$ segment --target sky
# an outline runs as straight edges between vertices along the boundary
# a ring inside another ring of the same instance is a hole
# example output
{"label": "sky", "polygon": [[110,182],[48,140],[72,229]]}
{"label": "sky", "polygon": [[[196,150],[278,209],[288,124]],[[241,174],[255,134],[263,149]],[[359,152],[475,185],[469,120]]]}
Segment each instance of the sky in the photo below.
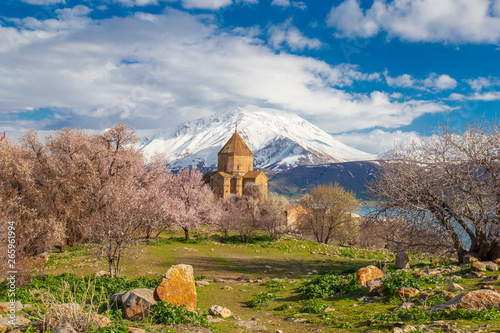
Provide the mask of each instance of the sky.
{"label": "sky", "polygon": [[349,145],[371,153],[379,153],[408,138],[429,135],[441,124],[446,123],[458,129],[481,118],[489,120],[497,117],[500,105],[500,0],[315,0],[309,1],[287,0],[3,0],[0,4],[0,131],[15,136],[29,128],[40,131],[55,130],[68,126],[100,131],[122,121],[139,130],[169,127],[231,108],[248,105],[274,108],[299,115]]}

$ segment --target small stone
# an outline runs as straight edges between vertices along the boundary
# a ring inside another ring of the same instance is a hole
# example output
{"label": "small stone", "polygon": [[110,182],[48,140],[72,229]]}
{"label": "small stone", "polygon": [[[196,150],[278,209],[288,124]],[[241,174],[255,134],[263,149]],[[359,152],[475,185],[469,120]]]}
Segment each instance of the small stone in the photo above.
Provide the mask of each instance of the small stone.
{"label": "small stone", "polygon": [[396,289],[394,293],[394,295],[404,300],[407,299],[411,298],[417,295],[420,291],[417,289],[409,287],[401,287],[397,289]]}
{"label": "small stone", "polygon": [[212,305],[208,310],[209,313],[215,316],[218,316],[224,318],[230,317],[232,314],[230,310],[224,307],[217,305]]}
{"label": "small stone", "polygon": [[232,290],[234,289],[230,286],[226,286],[228,285],[221,287],[221,289],[226,290]]}
{"label": "small stone", "polygon": [[109,272],[107,271],[101,270],[97,272],[93,275],[96,277],[109,276]]}
{"label": "small stone", "polygon": [[414,303],[410,302],[404,302],[400,307],[401,309],[405,309],[407,310],[412,309],[415,305]]}
{"label": "small stone", "polygon": [[52,332],[56,333],[77,333],[77,332],[69,323],[64,323],[58,327]]}
{"label": "small stone", "polygon": [[204,280],[199,280],[201,281],[196,281],[195,284],[197,287],[201,287],[210,285],[210,283],[209,282]]}
{"label": "small stone", "polygon": [[450,284],[446,289],[446,291],[461,291],[465,289],[463,287],[456,283],[455,283]]}
{"label": "small stone", "polygon": [[327,313],[336,311],[336,309],[329,307],[328,307],[322,312]]}

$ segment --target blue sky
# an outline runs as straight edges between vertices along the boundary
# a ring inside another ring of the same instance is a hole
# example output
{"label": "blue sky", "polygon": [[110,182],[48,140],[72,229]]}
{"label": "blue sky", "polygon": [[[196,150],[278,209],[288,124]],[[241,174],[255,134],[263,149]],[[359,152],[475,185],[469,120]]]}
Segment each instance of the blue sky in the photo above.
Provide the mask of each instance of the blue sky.
{"label": "blue sky", "polygon": [[496,117],[500,107],[500,0],[343,0],[325,1],[263,0],[21,0],[5,0],[0,3],[0,129],[13,136],[25,129],[52,130],[68,126],[102,130],[121,120],[139,129],[164,128],[233,107],[251,104],[263,107],[272,107],[300,115],[349,145],[375,153],[409,137],[429,134],[439,123],[448,122],[454,126],[462,126],[483,116],[489,119]]}

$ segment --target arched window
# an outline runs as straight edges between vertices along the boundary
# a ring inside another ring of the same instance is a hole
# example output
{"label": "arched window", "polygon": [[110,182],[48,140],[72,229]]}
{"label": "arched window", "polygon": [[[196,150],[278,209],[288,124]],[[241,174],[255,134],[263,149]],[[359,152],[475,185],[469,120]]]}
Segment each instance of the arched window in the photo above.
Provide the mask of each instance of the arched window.
{"label": "arched window", "polygon": [[237,171],[241,170],[240,169],[240,166],[238,164],[237,166]]}

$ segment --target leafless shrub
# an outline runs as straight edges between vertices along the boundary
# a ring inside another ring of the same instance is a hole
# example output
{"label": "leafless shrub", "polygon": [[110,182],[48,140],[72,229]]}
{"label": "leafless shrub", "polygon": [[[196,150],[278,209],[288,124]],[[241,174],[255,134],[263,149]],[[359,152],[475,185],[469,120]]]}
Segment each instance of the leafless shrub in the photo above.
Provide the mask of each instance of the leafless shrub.
{"label": "leafless shrub", "polygon": [[402,146],[393,149],[386,154],[387,162],[383,164],[382,172],[370,186],[370,190],[373,196],[379,199],[380,206],[373,217],[386,219],[389,237],[395,234],[399,236],[387,239],[403,248],[420,247],[445,251],[451,247],[457,253],[458,259],[461,263],[466,253],[473,254],[483,260],[490,260],[500,257],[500,226],[498,213],[500,209],[500,136],[499,125],[482,122],[469,125],[463,133],[456,132],[445,126],[437,130],[433,136],[417,141],[413,140]]}

